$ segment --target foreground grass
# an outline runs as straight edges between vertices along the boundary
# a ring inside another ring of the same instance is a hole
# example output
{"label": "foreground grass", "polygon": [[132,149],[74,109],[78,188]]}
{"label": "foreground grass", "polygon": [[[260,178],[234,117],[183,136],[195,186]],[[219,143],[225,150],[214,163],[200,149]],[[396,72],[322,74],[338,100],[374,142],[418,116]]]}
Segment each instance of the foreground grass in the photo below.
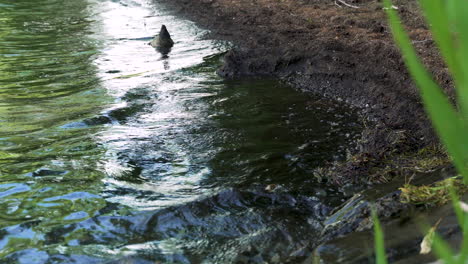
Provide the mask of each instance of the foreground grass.
{"label": "foreground grass", "polygon": [[[458,109],[452,105],[447,96],[432,78],[419,59],[404,29],[395,9],[389,0],[385,0],[384,3],[388,16],[393,35],[402,52],[406,64],[419,89],[427,112],[441,140],[444,144],[458,171],[462,175],[464,185],[468,184],[468,37],[468,2],[463,0],[423,0],[419,1],[438,47],[453,78],[456,89]],[[456,215],[463,234],[463,240],[460,251],[457,255],[435,231],[436,228],[429,228],[424,240],[426,252],[431,250],[446,264],[465,264],[468,259],[468,216],[461,206],[457,192],[452,182],[450,188],[442,190],[445,198],[449,192]],[[373,217],[374,223],[376,262],[380,264],[386,263],[382,229],[375,213]],[[422,193],[426,196],[435,197],[440,193],[442,186],[435,189],[426,189],[422,192],[413,192],[406,190],[411,195],[416,196]]]}

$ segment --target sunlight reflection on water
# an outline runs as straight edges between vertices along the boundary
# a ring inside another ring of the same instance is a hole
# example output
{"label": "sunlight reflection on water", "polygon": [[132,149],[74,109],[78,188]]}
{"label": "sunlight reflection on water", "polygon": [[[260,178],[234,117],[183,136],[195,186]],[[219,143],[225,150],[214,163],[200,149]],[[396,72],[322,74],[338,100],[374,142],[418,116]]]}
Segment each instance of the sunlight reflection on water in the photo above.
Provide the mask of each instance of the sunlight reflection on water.
{"label": "sunlight reflection on water", "polygon": [[[24,1],[6,0],[8,4],[0,4],[0,41],[4,48],[0,61],[0,177],[0,208],[4,213],[0,219],[0,255],[9,261],[23,263],[55,261],[59,263],[95,263],[130,255],[146,256],[149,260],[188,263],[190,257],[231,260],[244,248],[260,244],[266,248],[278,238],[308,236],[316,227],[297,225],[295,215],[290,219],[281,213],[302,199],[304,205],[320,205],[315,197],[297,198],[284,193],[279,199],[274,194],[258,192],[258,185],[274,183],[299,193],[316,186],[311,171],[324,161],[343,155],[348,138],[342,135],[356,131],[353,115],[334,103],[311,98],[273,80],[221,80],[214,72],[222,53],[229,47],[228,43],[204,39],[207,32],[188,22],[167,14],[152,3],[142,0],[90,0],[62,1],[58,0]],[[147,44],[160,29],[161,23],[166,25],[175,41],[171,52],[164,56]],[[299,215],[301,224],[316,215]],[[281,250],[292,250],[288,241]]]}

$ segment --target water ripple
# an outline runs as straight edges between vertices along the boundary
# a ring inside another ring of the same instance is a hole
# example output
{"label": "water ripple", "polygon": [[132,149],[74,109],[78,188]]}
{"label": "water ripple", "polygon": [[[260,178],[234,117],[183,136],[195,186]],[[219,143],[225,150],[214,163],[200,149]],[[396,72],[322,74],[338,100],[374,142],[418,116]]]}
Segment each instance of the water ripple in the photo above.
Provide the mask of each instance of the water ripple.
{"label": "water ripple", "polygon": [[[335,103],[306,96],[272,80],[246,80],[224,81],[213,73],[229,44],[205,39],[206,31],[161,10],[152,3],[142,0],[23,0],[5,0],[0,5],[0,184],[0,258],[8,263],[99,263],[116,261],[196,263],[227,263],[241,261],[295,260],[293,255],[312,246],[311,236],[321,228],[320,221],[329,209],[313,195],[317,188],[328,194],[328,199],[340,197],[313,180],[312,170],[321,163],[343,157],[346,144],[357,130],[353,114]],[[176,43],[169,54],[161,54],[146,43],[158,32],[162,23],[167,26]],[[263,189],[266,184],[278,185],[278,191],[268,192]]]}

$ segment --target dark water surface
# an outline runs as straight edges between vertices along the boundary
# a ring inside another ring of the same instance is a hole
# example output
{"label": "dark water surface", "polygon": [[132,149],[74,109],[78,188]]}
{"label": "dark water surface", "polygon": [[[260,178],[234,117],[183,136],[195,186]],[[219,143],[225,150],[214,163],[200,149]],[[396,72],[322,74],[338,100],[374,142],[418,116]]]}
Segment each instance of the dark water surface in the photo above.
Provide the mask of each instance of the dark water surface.
{"label": "dark water surface", "polygon": [[[20,0],[4,0],[0,4],[0,259],[5,263],[104,263],[115,261],[134,263],[184,263],[277,262],[300,257],[321,229],[321,220],[328,211],[327,205],[341,198],[314,180],[312,170],[319,165],[343,157],[346,143],[357,133],[356,117],[334,103],[312,98],[271,80],[222,81],[214,72],[228,44],[204,39],[206,32],[189,22],[169,15],[155,4],[141,0]],[[162,23],[166,24],[176,43],[169,55],[164,57],[147,44]],[[280,186],[272,193],[263,191],[267,183]]]}

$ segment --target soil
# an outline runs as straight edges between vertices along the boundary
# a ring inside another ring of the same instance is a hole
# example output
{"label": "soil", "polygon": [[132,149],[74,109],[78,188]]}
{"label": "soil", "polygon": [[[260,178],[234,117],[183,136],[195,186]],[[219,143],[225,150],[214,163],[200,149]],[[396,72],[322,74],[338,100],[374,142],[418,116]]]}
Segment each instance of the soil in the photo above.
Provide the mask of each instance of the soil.
{"label": "soil", "polygon": [[[372,177],[372,172],[400,153],[412,153],[429,146],[438,144],[437,138],[426,116],[417,90],[407,72],[399,52],[393,41],[381,3],[374,0],[350,0],[346,3],[360,8],[354,8],[329,0],[174,0],[168,1],[158,0],[176,12],[195,21],[200,25],[209,29],[215,37],[232,41],[235,47],[225,55],[224,64],[217,73],[226,78],[239,78],[245,76],[274,76],[302,90],[341,101],[360,109],[366,126],[351,159],[341,164],[335,164],[328,180],[334,184],[343,185],[351,183],[356,184],[384,181],[381,177]],[[451,95],[451,79],[439,57],[416,1],[396,0],[394,4],[404,21],[413,43],[436,78]]]}

